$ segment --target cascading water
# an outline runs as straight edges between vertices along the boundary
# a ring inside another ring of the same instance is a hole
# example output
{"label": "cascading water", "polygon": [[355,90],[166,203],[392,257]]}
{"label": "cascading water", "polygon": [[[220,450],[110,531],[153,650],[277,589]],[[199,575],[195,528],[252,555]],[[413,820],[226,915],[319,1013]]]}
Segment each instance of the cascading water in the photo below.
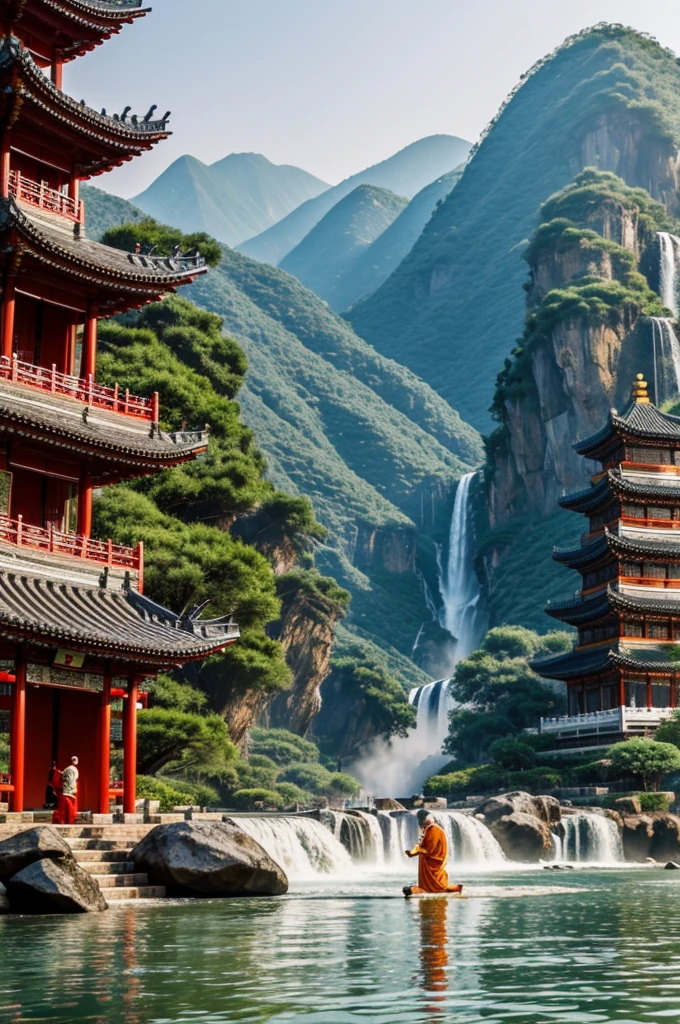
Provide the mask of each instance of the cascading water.
{"label": "cascading water", "polygon": [[573,815],[565,815],[553,833],[555,861],[611,863],[624,861],[623,848],[619,829],[615,821],[601,814],[589,812],[580,812]]}
{"label": "cascading water", "polygon": [[652,327],[653,357],[654,391],[656,404],[660,405],[667,400],[677,397],[680,393],[680,343],[675,332],[672,319],[667,318],[651,317]]}
{"label": "cascading water", "polygon": [[[467,866],[491,868],[505,863],[505,857],[497,841],[485,824],[472,815],[457,811],[442,811],[432,811],[432,817],[446,831],[449,847],[449,863]],[[410,863],[404,851],[411,848],[417,843],[419,834],[416,812],[401,811],[383,815],[391,818],[396,824],[397,839],[392,826],[383,826],[383,836],[388,835],[390,846],[385,848],[385,866],[402,869],[404,865]]]}
{"label": "cascading water", "polygon": [[[440,752],[448,730],[448,712],[454,706],[449,691],[450,677],[413,689],[408,699],[417,709],[417,723],[407,737],[394,738],[390,743],[377,742],[370,754],[351,767],[369,791],[379,795],[408,796],[418,792],[428,777],[438,772],[450,758]],[[449,669],[475,649],[485,629],[484,617],[480,605],[479,587],[473,564],[474,550],[470,508],[471,488],[474,472],[461,477],[456,491],[450,529],[449,552],[446,570],[440,565],[439,587],[442,601],[441,623],[451,635],[455,643]]]}
{"label": "cascading water", "polygon": [[660,260],[660,292],[663,303],[677,317],[679,312],[678,301],[678,279],[677,274],[680,249],[680,239],[666,232],[659,232]]}
{"label": "cascading water", "polygon": [[470,473],[460,478],[456,492],[449,536],[449,555],[445,573],[440,571],[439,586],[442,603],[441,624],[456,640],[455,663],[467,657],[478,644],[484,629],[483,617],[481,613],[479,586],[473,563],[474,547],[471,526],[470,498],[472,482],[476,474]]}
{"label": "cascading water", "polygon": [[341,876],[351,874],[354,870],[352,860],[347,850],[327,827],[310,817],[283,816],[251,817],[239,816],[237,822],[239,827],[258,842],[285,871],[290,879],[297,881],[330,874]]}

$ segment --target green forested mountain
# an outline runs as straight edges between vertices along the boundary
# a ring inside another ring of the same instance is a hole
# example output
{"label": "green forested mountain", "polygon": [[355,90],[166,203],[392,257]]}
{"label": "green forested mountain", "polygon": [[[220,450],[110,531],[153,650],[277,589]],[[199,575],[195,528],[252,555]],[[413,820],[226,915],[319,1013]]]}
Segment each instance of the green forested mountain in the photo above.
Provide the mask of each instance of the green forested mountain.
{"label": "green forested mountain", "polygon": [[245,386],[239,397],[245,420],[258,437],[277,487],[311,496],[318,519],[331,531],[326,547],[316,556],[321,570],[330,572],[354,594],[348,622],[381,645],[409,654],[420,625],[429,618],[416,568],[424,572],[436,589],[434,538],[442,540],[448,528],[454,481],[481,460],[480,436],[416,376],[368,347],[327,305],[282,270],[263,265],[225,248],[222,263],[188,290],[196,304],[224,316],[226,330],[242,344],[250,363]]}
{"label": "green forested mountain", "polygon": [[123,224],[133,224],[143,220],[146,214],[132,203],[124,199],[106,192],[93,186],[83,185],[80,190],[81,197],[85,204],[86,214],[86,228],[88,237],[94,240],[99,240],[106,231]]}
{"label": "green forested mountain", "polygon": [[468,155],[470,144],[459,138],[445,135],[435,135],[418,141],[406,147],[393,156],[347,179],[313,199],[307,201],[272,227],[238,246],[239,250],[252,258],[276,265],[306,236],[328,211],[360,184],[370,184],[391,190],[398,195],[410,198],[439,176],[458,166]]}
{"label": "green forested mountain", "polygon": [[449,193],[461,178],[464,168],[462,166],[438,178],[417,193],[402,212],[370,246],[364,250],[345,272],[342,282],[344,305],[335,307],[342,309],[371,294],[385,281],[407,255],[417,240],[438,205]]}
{"label": "green forested mountain", "polygon": [[144,191],[132,201],[148,214],[163,223],[169,223],[187,232],[205,231],[226,244],[234,245],[264,230],[284,217],[301,204],[327,190],[329,185],[300,168],[287,165],[275,165],[258,153],[232,154],[209,166],[189,154],[179,158]]}
{"label": "green forested mountain", "polygon": [[424,377],[470,422],[487,429],[495,377],[522,329],[524,307],[522,285],[527,271],[521,257],[541,203],[588,165],[618,173],[630,185],[648,188],[655,198],[677,204],[675,149],[680,136],[680,69],[673,54],[652,40],[620,26],[599,25],[572,38],[528,73],[503,107],[468,164],[460,182],[440,206],[409,255],[377,292],[355,307],[348,316],[359,335]]}
{"label": "green forested mountain", "polygon": [[281,268],[292,274],[304,285],[326,301],[333,309],[342,310],[352,301],[352,291],[345,288],[345,280],[368,247],[389,227],[408,204],[408,200],[388,190],[369,185],[360,185],[331,209],[302,241],[281,261]]}

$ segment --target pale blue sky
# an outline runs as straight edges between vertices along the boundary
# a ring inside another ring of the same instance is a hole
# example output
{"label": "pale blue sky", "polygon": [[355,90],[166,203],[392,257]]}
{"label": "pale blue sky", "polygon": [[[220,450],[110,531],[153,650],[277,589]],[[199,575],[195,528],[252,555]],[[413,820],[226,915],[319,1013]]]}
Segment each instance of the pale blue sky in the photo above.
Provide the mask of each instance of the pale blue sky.
{"label": "pale blue sky", "polygon": [[620,22],[650,33],[676,52],[680,52],[680,0],[398,0],[150,0],[154,12],[87,56],[66,67],[65,88],[78,99],[113,112],[129,104],[143,114],[152,102],[172,111],[173,137],[149,154],[92,183],[127,197],[138,193],[178,156],[188,152],[208,163],[233,152],[256,151],[277,163],[294,163],[332,183],[386,157],[416,139],[434,133],[452,133],[474,141],[523,72],[572,33],[600,21]]}

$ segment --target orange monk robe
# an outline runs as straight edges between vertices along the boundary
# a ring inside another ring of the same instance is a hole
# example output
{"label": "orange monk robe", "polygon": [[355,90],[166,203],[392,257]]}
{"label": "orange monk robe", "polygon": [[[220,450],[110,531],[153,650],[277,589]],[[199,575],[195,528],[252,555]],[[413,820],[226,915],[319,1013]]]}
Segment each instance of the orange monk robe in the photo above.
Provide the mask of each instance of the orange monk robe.
{"label": "orange monk robe", "polygon": [[459,892],[463,889],[461,885],[450,886],[445,865],[448,859],[448,844],[445,831],[438,824],[431,824],[424,830],[419,843],[415,850],[419,858],[418,885],[412,888],[413,893],[424,892],[434,893],[439,892]]}

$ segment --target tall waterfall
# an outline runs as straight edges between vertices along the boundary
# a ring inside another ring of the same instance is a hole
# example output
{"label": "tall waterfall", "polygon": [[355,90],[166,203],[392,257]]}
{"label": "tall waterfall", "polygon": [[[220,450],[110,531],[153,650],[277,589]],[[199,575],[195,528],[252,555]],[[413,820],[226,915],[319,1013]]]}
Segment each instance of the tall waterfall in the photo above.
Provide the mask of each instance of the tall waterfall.
{"label": "tall waterfall", "polygon": [[669,399],[677,397],[680,393],[680,343],[675,332],[672,319],[667,318],[651,317],[652,327],[653,356],[654,393],[656,405],[660,405]]}
{"label": "tall waterfall", "polygon": [[236,819],[239,827],[257,841],[286,872],[290,879],[295,881],[313,878],[326,874],[347,875],[353,872],[353,863],[348,851],[330,829],[310,817],[282,816],[254,817],[240,816]]}
{"label": "tall waterfall", "polygon": [[679,313],[678,300],[678,279],[677,274],[680,249],[680,239],[666,232],[659,232],[660,258],[660,292],[663,303],[677,318]]}
{"label": "tall waterfall", "polygon": [[623,848],[619,829],[615,822],[604,815],[590,812],[580,812],[576,814],[564,816],[552,835],[555,841],[555,860],[563,860],[569,862],[589,862],[610,863],[624,860]]}
{"label": "tall waterfall", "polygon": [[[379,796],[409,796],[419,792],[428,777],[438,772],[451,759],[442,753],[442,745],[448,731],[448,712],[454,706],[449,690],[451,679],[446,678],[412,689],[408,701],[417,708],[417,724],[407,737],[398,737],[389,742],[377,741],[367,756],[351,767],[367,789]],[[471,527],[470,496],[474,472],[460,478],[456,492],[450,530],[448,560],[445,568],[440,564],[439,586],[442,604],[441,623],[454,639],[455,645],[448,669],[452,670],[457,662],[468,656],[480,642],[486,626],[480,603],[480,592],[474,568],[474,539]],[[414,649],[420,638],[419,632]]]}
{"label": "tall waterfall", "polygon": [[481,613],[479,586],[473,563],[474,547],[470,521],[471,517],[470,500],[471,486],[476,473],[469,473],[460,478],[456,492],[450,529],[448,559],[445,572],[440,570],[439,587],[443,606],[441,618],[442,625],[456,640],[455,663],[467,657],[478,644],[484,629],[483,617]]}

